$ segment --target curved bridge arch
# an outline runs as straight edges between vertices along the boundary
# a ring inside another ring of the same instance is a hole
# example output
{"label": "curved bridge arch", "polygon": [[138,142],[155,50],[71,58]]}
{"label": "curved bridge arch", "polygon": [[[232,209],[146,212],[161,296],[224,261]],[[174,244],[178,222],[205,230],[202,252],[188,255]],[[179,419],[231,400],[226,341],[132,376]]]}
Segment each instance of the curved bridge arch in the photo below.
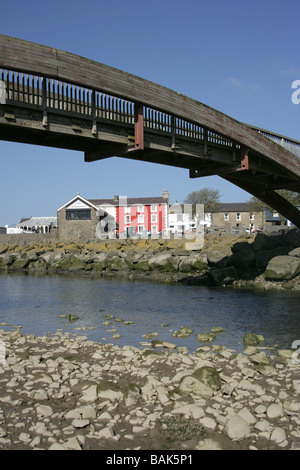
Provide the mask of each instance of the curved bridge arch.
{"label": "curved bridge arch", "polygon": [[300,211],[279,195],[275,189],[290,189],[300,193],[300,142],[244,124],[202,103],[154,83],[105,65],[64,51],[6,36],[0,34],[0,139],[84,151],[86,161],[93,161],[112,156],[117,156],[189,169],[191,177],[218,175],[259,198],[300,227]]}

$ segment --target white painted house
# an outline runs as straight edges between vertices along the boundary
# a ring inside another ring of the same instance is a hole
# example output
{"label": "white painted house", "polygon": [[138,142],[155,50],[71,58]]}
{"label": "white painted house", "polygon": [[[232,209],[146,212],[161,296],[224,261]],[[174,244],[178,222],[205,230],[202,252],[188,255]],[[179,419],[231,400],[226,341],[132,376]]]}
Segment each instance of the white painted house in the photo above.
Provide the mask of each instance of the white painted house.
{"label": "white painted house", "polygon": [[180,235],[186,233],[196,232],[197,224],[203,227],[211,227],[211,214],[204,214],[203,209],[203,204],[192,205],[190,204],[180,204],[177,202],[169,207],[168,222],[168,228],[171,233]]}

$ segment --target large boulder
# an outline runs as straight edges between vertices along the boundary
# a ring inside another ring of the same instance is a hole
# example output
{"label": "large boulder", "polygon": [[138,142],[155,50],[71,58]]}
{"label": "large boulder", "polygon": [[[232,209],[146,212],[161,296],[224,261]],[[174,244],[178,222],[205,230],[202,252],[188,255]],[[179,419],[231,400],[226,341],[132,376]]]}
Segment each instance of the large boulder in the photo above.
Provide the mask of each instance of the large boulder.
{"label": "large boulder", "polygon": [[218,267],[222,267],[227,266],[230,264],[232,253],[231,246],[227,244],[213,244],[202,250],[202,253],[206,255],[209,266],[213,266],[217,265]]}
{"label": "large boulder", "polygon": [[289,254],[289,256],[299,257],[300,259],[300,247],[296,247],[298,248],[295,248],[287,254]]}
{"label": "large boulder", "polygon": [[254,241],[252,245],[253,249],[255,252],[272,250],[276,248],[282,244],[282,235],[273,235],[269,236],[263,233],[258,233],[256,236]]}
{"label": "large boulder", "polygon": [[249,268],[255,267],[256,259],[256,255],[250,244],[246,242],[242,243],[238,243],[234,245],[233,244],[232,250],[233,254],[231,258],[231,261],[232,265],[236,267],[237,269],[246,270]]}
{"label": "large boulder", "polygon": [[107,266],[110,271],[123,271],[127,269],[128,267],[128,266],[125,259],[117,255],[113,255],[108,259]]}
{"label": "large boulder", "polygon": [[92,265],[92,268],[96,271],[101,271],[107,269],[109,260],[110,260],[111,256],[112,255],[108,252],[100,252],[102,253],[97,253],[94,255],[90,256],[87,262]]}
{"label": "large boulder", "polygon": [[233,266],[227,266],[229,267],[217,268],[213,268],[209,271],[208,278],[210,283],[214,285],[229,285],[233,283],[239,277],[237,269]]}
{"label": "large boulder", "polygon": [[277,256],[284,256],[288,254],[289,250],[290,249],[286,246],[280,246],[272,250],[263,250],[259,252],[257,252],[256,257],[256,268],[260,270],[265,270],[268,264],[271,259]]}
{"label": "large boulder", "polygon": [[192,395],[199,396],[203,398],[210,398],[213,396],[214,392],[212,388],[196,378],[197,377],[191,376],[186,376],[181,379],[178,389],[179,393],[183,395]]}
{"label": "large boulder", "polygon": [[282,280],[290,280],[297,276],[300,272],[300,258],[296,257],[288,256],[278,256],[271,259],[268,264],[264,274],[265,278],[269,280],[281,281]]}
{"label": "large boulder", "polygon": [[221,380],[219,374],[215,368],[210,366],[203,366],[202,368],[196,369],[192,375],[209,387],[213,390],[215,391],[220,390],[221,386]]}
{"label": "large boulder", "polygon": [[182,272],[186,273],[193,272],[200,272],[207,269],[207,258],[205,254],[199,253],[194,253],[190,255],[182,257],[182,259],[180,262],[179,267],[179,271]]}
{"label": "large boulder", "polygon": [[65,271],[69,272],[85,270],[86,268],[86,263],[72,255],[63,255],[56,260],[51,264],[49,265],[48,270],[61,271]]}
{"label": "large boulder", "polygon": [[300,229],[298,228],[290,230],[285,234],[284,238],[284,242],[289,245],[293,247],[300,247]]}
{"label": "large boulder", "polygon": [[180,258],[173,255],[172,252],[166,251],[168,252],[164,252],[158,253],[154,255],[149,259],[148,263],[149,269],[172,272],[177,271],[179,266]]}
{"label": "large boulder", "polygon": [[252,346],[256,346],[261,343],[264,339],[262,335],[257,334],[249,332],[243,337],[243,341],[244,347]]}

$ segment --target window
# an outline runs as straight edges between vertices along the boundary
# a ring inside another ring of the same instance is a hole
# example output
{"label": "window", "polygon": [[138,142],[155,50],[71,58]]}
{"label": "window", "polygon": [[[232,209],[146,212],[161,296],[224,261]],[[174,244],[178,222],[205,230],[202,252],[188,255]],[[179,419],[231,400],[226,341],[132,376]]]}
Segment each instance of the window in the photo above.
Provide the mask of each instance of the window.
{"label": "window", "polygon": [[250,221],[254,221],[254,214],[252,213],[250,213],[249,218]]}
{"label": "window", "polygon": [[144,206],[138,206],[138,212],[144,212]]}
{"label": "window", "polygon": [[138,233],[141,234],[142,234],[144,230],[144,226],[138,226]]}
{"label": "window", "polygon": [[144,215],[142,214],[140,215],[139,213],[138,217],[138,221],[139,225],[141,222],[143,225],[144,221]]}
{"label": "window", "polygon": [[152,212],[156,212],[157,210],[157,205],[151,205],[151,210]]}
{"label": "window", "polygon": [[152,227],[151,225],[151,232],[154,234],[158,233],[157,232],[157,225],[153,225]]}
{"label": "window", "polygon": [[151,214],[151,223],[154,222],[154,223],[157,222],[157,214]]}
{"label": "window", "polygon": [[86,220],[91,219],[91,210],[89,209],[81,210],[77,209],[69,210],[67,208],[66,213],[66,220]]}
{"label": "window", "polygon": [[130,213],[130,207],[126,206],[124,206],[124,213]]}
{"label": "window", "polygon": [[236,220],[241,220],[241,213],[236,213]]}
{"label": "window", "polygon": [[226,213],[224,215],[224,220],[227,221],[229,220],[229,215],[230,214]]}
{"label": "window", "polygon": [[125,215],[124,220],[125,218],[125,224],[130,224],[131,222],[131,216],[129,215]]}

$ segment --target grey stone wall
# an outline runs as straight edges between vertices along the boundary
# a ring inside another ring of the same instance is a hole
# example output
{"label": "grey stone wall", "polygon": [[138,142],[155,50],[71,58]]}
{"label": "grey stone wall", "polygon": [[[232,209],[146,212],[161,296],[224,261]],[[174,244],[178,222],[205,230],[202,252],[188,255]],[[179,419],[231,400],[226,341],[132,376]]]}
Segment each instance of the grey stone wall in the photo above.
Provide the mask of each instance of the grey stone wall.
{"label": "grey stone wall", "polygon": [[99,221],[99,216],[97,216],[97,211],[91,207],[91,219],[87,220],[66,220],[66,207],[64,207],[59,211],[57,213],[58,237],[60,241],[80,241],[94,240],[96,237],[96,228]]}
{"label": "grey stone wall", "polygon": [[48,234],[33,233],[29,234],[24,233],[18,234],[0,234],[0,244],[14,244],[12,243],[21,244],[31,244],[46,242],[58,241],[58,234],[56,229],[52,229],[52,231]]}

